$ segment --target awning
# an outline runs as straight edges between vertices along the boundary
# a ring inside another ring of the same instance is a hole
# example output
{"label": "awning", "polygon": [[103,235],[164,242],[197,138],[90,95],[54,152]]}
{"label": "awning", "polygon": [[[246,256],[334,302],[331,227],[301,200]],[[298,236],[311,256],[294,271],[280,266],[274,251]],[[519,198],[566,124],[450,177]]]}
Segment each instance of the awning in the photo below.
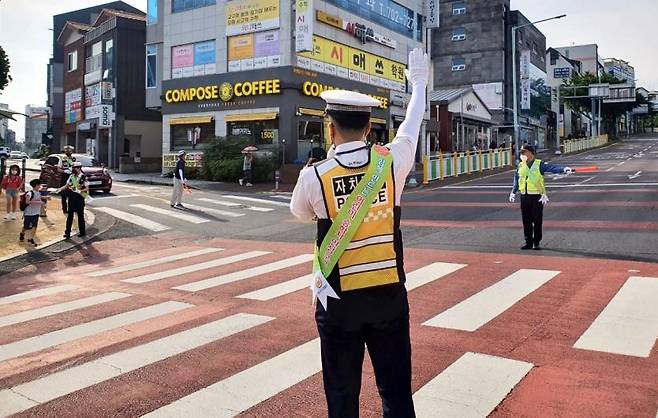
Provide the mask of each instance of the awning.
{"label": "awning", "polygon": [[265,113],[257,113],[243,114],[225,115],[225,122],[244,121],[267,120],[272,120],[277,119],[278,113],[274,112],[269,112]]}
{"label": "awning", "polygon": [[196,116],[194,117],[183,117],[173,118],[169,120],[169,125],[179,125],[198,124],[202,124],[211,123],[213,118],[212,116]]}
{"label": "awning", "polygon": [[381,118],[371,117],[370,120],[371,123],[381,124],[386,125],[386,120]]}
{"label": "awning", "polygon": [[308,108],[300,107],[298,112],[304,115],[309,115],[313,116],[324,117],[325,113],[325,111],[324,110]]}

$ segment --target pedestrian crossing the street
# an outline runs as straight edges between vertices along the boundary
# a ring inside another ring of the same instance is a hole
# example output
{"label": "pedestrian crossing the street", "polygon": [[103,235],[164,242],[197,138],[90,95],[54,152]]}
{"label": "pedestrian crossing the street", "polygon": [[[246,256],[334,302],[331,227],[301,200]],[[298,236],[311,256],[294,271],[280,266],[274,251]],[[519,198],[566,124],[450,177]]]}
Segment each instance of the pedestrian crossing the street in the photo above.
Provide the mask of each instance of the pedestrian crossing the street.
{"label": "pedestrian crossing the street", "polygon": [[[281,396],[292,399],[308,396],[310,384],[315,395],[321,396],[321,355],[310,306],[305,332],[282,335],[290,319],[289,307],[298,300],[308,303],[311,274],[299,274],[303,266],[310,273],[312,254],[279,250],[275,247],[235,248],[220,243],[223,248],[192,245],[180,248],[178,253],[160,250],[129,256],[84,272],[85,284],[51,284],[0,298],[0,308],[11,311],[0,317],[0,327],[14,333],[0,342],[0,418],[29,410],[31,415],[43,415],[42,404],[56,405],[79,391],[92,390],[102,382],[106,391],[117,385],[128,385],[131,372],[139,370],[139,378],[148,381],[167,381],[170,395],[165,402],[150,402],[148,409],[137,409],[146,417],[210,416],[215,417],[237,416]],[[506,312],[517,309],[531,295],[549,291],[546,285],[562,279],[564,271],[518,267],[489,273],[487,285],[448,297],[450,304],[424,306],[423,320],[412,314],[412,343],[423,347],[413,351],[428,364],[442,364],[416,376],[414,399],[417,417],[487,417],[538,370],[541,362],[510,350],[488,353],[480,340],[472,340],[462,352],[445,341],[444,332],[459,330],[463,338],[480,333],[483,327]],[[587,317],[588,324],[570,338],[571,351],[646,358],[652,355],[658,333],[658,318],[654,310],[658,292],[658,277],[630,276]],[[474,276],[472,264],[442,261],[436,258],[415,262],[406,275],[410,300],[434,290],[440,295],[450,295],[457,287],[468,287]],[[74,343],[81,347],[102,334],[103,355],[93,355],[99,347],[91,348],[86,355],[70,354],[77,359],[33,374],[23,372],[4,387],[2,381],[13,374],[10,363],[21,359],[28,369],[40,366],[25,360]],[[112,342],[112,331],[149,323],[147,334],[137,333],[122,345]],[[76,297],[78,291],[88,295],[89,287],[113,282],[135,286],[129,293],[96,291],[92,296]],[[217,376],[202,375],[210,364],[219,365],[243,355],[246,361],[231,364],[231,372]],[[175,385],[176,369],[198,374],[203,386]],[[50,321],[55,324],[36,333],[16,332],[33,320]],[[148,286],[150,296],[163,289],[168,300],[143,302],[139,286]],[[84,319],[86,313],[101,305],[109,307],[107,315]],[[188,318],[175,325],[158,326],[156,321],[182,315]],[[241,290],[224,294],[207,293],[219,286],[235,286]],[[107,415],[125,416],[123,410],[105,405]],[[159,400],[159,390],[156,385],[142,396]],[[58,326],[62,318],[75,310],[75,321]],[[50,303],[49,298],[67,298],[65,302]],[[132,305],[118,312],[109,306]],[[200,349],[208,364],[198,363]],[[225,266],[226,271],[219,275],[212,269]],[[176,277],[177,286],[162,281]],[[423,337],[414,343],[413,336],[422,333]],[[290,296],[284,304],[276,298]],[[237,263],[249,260],[249,268]],[[277,344],[263,343],[276,339]]]}

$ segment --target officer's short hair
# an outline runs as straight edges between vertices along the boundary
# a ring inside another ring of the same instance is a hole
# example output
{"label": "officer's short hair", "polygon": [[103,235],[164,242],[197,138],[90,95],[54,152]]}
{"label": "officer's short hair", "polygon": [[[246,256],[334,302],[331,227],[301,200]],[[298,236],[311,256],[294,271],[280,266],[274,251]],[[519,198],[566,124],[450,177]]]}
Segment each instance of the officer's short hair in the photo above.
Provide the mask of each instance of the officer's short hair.
{"label": "officer's short hair", "polygon": [[368,126],[371,114],[369,112],[341,111],[328,110],[327,113],[340,130],[357,131],[365,130]]}

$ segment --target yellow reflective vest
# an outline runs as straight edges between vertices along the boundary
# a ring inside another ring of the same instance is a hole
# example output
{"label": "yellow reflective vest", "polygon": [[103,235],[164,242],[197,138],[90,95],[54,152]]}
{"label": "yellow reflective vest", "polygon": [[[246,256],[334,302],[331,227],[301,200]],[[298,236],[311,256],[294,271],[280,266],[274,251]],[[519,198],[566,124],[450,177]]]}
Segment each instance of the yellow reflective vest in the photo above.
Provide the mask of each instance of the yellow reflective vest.
{"label": "yellow reflective vest", "polygon": [[545,189],[544,178],[540,171],[541,160],[535,159],[531,167],[529,168],[526,162],[521,162],[518,169],[519,185],[519,192],[522,194],[545,194],[546,190]]}
{"label": "yellow reflective vest", "polygon": [[[330,284],[338,291],[349,291],[397,283],[401,282],[401,275],[398,270],[398,261],[401,257],[401,236],[399,232],[399,208],[395,208],[395,186],[392,169],[389,175],[358,230],[337,264],[339,280],[336,284],[337,277],[330,278]],[[314,166],[321,184],[325,206],[330,220],[318,220],[318,244],[322,241],[331,223],[350,194],[367,171],[368,165],[356,168],[343,166],[335,159],[328,159]]]}

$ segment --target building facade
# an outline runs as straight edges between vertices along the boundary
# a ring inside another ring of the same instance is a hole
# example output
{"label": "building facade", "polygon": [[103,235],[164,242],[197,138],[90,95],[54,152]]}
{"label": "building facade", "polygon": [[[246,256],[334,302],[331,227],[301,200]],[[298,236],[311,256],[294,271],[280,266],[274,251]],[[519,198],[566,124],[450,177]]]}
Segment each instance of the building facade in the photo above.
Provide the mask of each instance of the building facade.
{"label": "building facade", "polygon": [[584,74],[588,72],[595,75],[602,75],[604,71],[604,61],[599,53],[597,44],[588,44],[584,45],[575,45],[563,47],[555,47],[555,49],[567,58],[581,62],[581,72]]}
{"label": "building facade", "polygon": [[[9,128],[8,121],[10,121],[6,118],[0,118],[0,141],[6,141],[2,143],[6,146],[7,132]],[[0,103],[0,109],[8,110],[9,108],[8,104]]]}
{"label": "building facade", "polygon": [[[510,145],[513,137],[512,27],[529,23],[521,12],[510,10],[510,0],[478,0],[466,1],[440,0],[440,26],[432,31],[431,53],[434,67],[433,90],[447,92],[457,89],[472,89],[491,112],[494,125],[491,131],[491,138],[496,145]],[[533,25],[517,30],[517,93],[519,97],[519,136],[521,141],[534,143],[541,147],[549,146],[546,141],[548,120],[547,105],[545,54],[545,36]],[[452,150],[469,149],[478,140],[475,134],[459,144],[453,139],[441,138],[439,132],[438,142],[451,144]],[[527,57],[527,75],[521,71],[520,62]],[[521,100],[522,91],[526,93],[525,100]]]}
{"label": "building facade", "polygon": [[615,58],[608,58],[604,60],[604,71],[609,74],[619,79],[631,84],[635,85],[635,72],[634,67],[630,65],[627,61]]}
{"label": "building facade", "polygon": [[570,138],[580,136],[583,131],[589,131],[589,122],[582,119],[579,114],[573,111],[563,103],[558,93],[559,87],[568,79],[572,76],[582,74],[582,62],[568,58],[554,48],[548,48],[546,55],[547,83],[552,90],[551,101],[551,108],[558,116],[559,120],[558,135],[563,138]]}
{"label": "building facade", "polygon": [[53,16],[53,33],[52,46],[53,44],[52,56],[47,66],[47,105],[50,110],[49,130],[52,134],[53,139],[53,143],[45,144],[52,147],[53,150],[59,150],[64,143],[60,143],[65,118],[63,105],[64,101],[64,90],[65,56],[63,45],[59,44],[57,40],[62,30],[67,22],[77,22],[88,25],[95,21],[100,13],[104,8],[132,12],[140,12],[139,10],[121,1],[115,1],[92,7],[77,10]]}
{"label": "building facade", "polygon": [[75,146],[77,152],[91,154],[110,168],[130,167],[129,171],[149,171],[159,168],[161,142],[160,137],[160,113],[146,109],[144,92],[145,78],[145,66],[144,57],[146,34],[146,16],[142,13],[132,13],[104,8],[90,26],[70,21],[64,27],[58,40],[63,47],[67,62],[64,78],[64,102],[65,120],[62,137],[64,143]]}
{"label": "building facade", "polygon": [[48,131],[48,116],[49,108],[29,105],[25,106],[25,114],[28,116],[25,120],[25,140],[24,151],[30,155],[39,149],[39,148],[42,143],[42,136]]}
{"label": "building facade", "polygon": [[196,1],[193,8],[188,2],[175,0],[150,0],[148,4],[146,101],[147,107],[162,110],[162,147],[164,155],[180,149],[202,150],[204,144],[217,137],[243,136],[262,150],[283,151],[285,162],[305,161],[312,146],[327,146],[328,137],[324,116],[324,103],[318,95],[326,89],[341,88],[360,91],[377,98],[382,105],[373,111],[371,141],[388,142],[403,119],[408,93],[404,72],[408,53],[413,47],[422,47],[424,39],[422,1],[377,0],[374,9],[357,0],[295,1],[264,0]]}

